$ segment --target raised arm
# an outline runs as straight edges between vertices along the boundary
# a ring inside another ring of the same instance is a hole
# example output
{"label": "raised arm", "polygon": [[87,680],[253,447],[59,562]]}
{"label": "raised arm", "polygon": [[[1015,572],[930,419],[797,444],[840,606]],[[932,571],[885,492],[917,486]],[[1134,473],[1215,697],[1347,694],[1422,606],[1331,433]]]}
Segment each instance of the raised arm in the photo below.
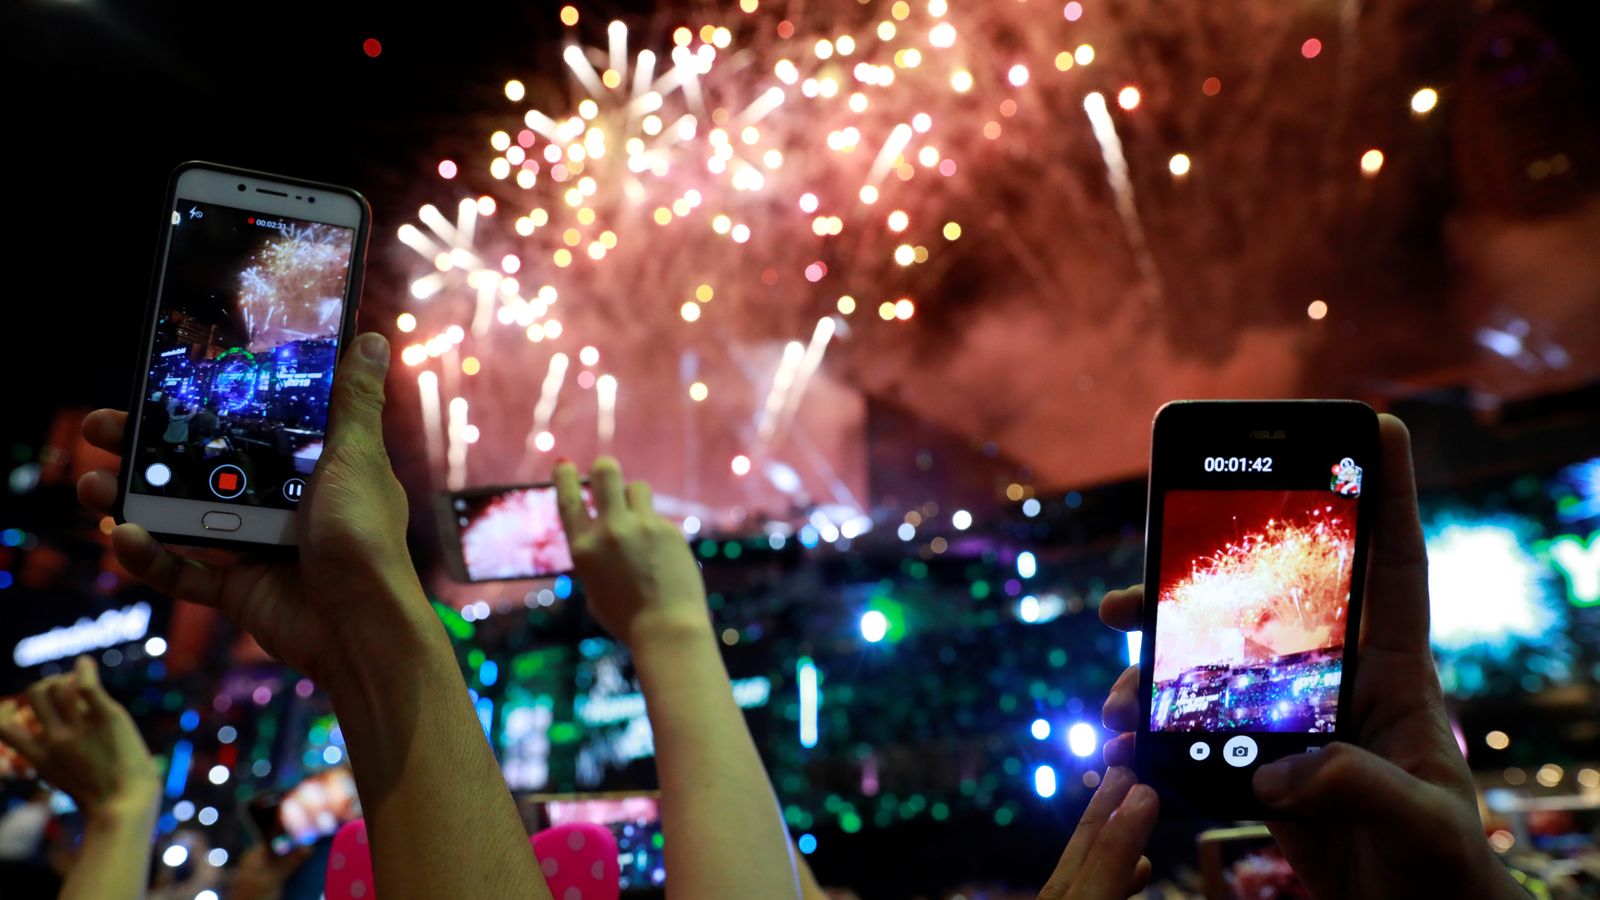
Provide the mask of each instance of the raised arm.
{"label": "raised arm", "polygon": [[14,700],[0,706],[0,738],[28,759],[44,780],[71,795],[84,816],[84,834],[81,852],[59,895],[62,900],[134,900],[143,896],[148,879],[152,839],[160,797],[157,769],[129,713],[103,690],[94,661],[80,656],[73,673],[53,676],[31,686],[26,695],[40,726],[37,733],[23,724]]}
{"label": "raised arm", "polygon": [[[406,549],[407,502],[383,446],[381,420],[389,347],[380,334],[364,334],[341,360],[334,386],[328,437],[309,491],[297,514],[299,559],[277,563],[174,553],[136,524],[119,525],[112,534],[114,552],[128,572],[179,599],[215,607],[255,637],[273,657],[310,675],[327,690],[343,728],[370,835],[378,893],[386,900],[409,898],[549,898],[515,806],[470,704],[467,689],[440,623],[428,605]],[[85,420],[85,437],[94,445],[118,453],[126,416],[104,409]],[[116,475],[103,471],[87,474],[79,486],[80,499],[93,509],[108,511],[116,499]]]}
{"label": "raised arm", "polygon": [[736,704],[712,629],[700,572],[680,531],[653,511],[651,489],[642,481],[625,486],[617,461],[603,457],[593,466],[590,483],[597,515],[590,515],[583,501],[576,468],[565,462],[554,470],[562,516],[591,611],[602,626],[630,649],[645,698],[656,747],[670,897],[700,900],[796,897],[802,895],[793,852],[778,804],[752,738]]}

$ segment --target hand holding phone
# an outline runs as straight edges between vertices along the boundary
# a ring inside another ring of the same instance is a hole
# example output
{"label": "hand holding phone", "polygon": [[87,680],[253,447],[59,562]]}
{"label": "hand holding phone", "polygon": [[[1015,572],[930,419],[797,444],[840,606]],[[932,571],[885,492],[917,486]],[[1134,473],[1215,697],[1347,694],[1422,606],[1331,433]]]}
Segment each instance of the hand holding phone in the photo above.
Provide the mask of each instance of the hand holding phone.
{"label": "hand holding phone", "polygon": [[[404,543],[408,504],[383,447],[381,417],[390,346],[380,334],[363,334],[342,359],[331,402],[332,422],[326,450],[295,524],[301,541],[297,559],[272,561],[213,551],[175,550],[164,545],[139,524],[123,523],[112,531],[112,548],[119,562],[135,577],[169,596],[219,609],[251,634],[269,654],[332,688],[344,683],[354,665],[382,665],[372,647],[393,647],[398,640],[418,644],[433,626],[405,600],[422,595]],[[118,453],[129,421],[125,413],[100,409],[85,419],[84,435],[89,444]],[[108,513],[117,501],[117,475],[100,469],[83,476],[78,486],[79,499],[91,510]]]}
{"label": "hand holding phone", "polygon": [[[1366,586],[1366,617],[1358,641],[1362,663],[1352,679],[1350,703],[1341,705],[1342,740],[1309,752],[1290,753],[1263,765],[1244,786],[1297,874],[1315,896],[1406,897],[1525,897],[1485,842],[1470,773],[1451,732],[1428,640],[1429,603],[1426,554],[1417,506],[1408,432],[1397,418],[1381,416],[1375,466],[1362,468],[1380,475],[1383,483],[1365,482],[1361,492],[1371,496],[1372,561],[1355,579]],[[1129,731],[1106,745],[1107,762],[1143,756],[1149,720],[1150,694],[1140,689],[1138,665],[1119,678],[1103,711],[1107,727]],[[1144,586],[1108,593],[1101,605],[1102,621],[1127,632],[1148,625],[1148,600]],[[1179,799],[1202,796],[1200,785],[1231,767],[1213,757],[1204,772],[1160,783]]]}

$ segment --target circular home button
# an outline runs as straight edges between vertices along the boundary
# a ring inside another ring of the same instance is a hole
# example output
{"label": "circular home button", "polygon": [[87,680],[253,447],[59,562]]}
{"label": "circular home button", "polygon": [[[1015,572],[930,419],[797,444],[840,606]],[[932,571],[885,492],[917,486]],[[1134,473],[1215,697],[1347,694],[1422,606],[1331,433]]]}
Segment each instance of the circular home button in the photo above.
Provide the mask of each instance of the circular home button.
{"label": "circular home button", "polygon": [[247,480],[244,471],[237,466],[229,464],[225,464],[216,467],[212,472],[208,480],[208,484],[214,495],[223,500],[230,500],[238,498],[245,492]]}
{"label": "circular home button", "polygon": [[212,511],[204,514],[202,518],[202,525],[206,530],[231,532],[239,530],[242,523],[241,517],[232,513],[216,511]]}

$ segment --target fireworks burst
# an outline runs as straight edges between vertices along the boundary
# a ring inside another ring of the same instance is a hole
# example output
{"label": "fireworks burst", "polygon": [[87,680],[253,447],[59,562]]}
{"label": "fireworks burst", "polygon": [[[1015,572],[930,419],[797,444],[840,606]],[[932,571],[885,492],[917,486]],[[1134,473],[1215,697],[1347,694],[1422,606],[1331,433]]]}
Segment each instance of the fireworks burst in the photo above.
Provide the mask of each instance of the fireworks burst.
{"label": "fireworks burst", "polygon": [[[400,330],[416,335],[401,359],[417,370],[431,460],[453,486],[471,481],[467,462],[496,474],[533,475],[546,455],[643,443],[658,451],[663,437],[628,411],[678,409],[694,418],[667,440],[689,455],[667,487],[707,497],[696,470],[731,472],[741,485],[712,503],[744,516],[835,506],[843,522],[860,517],[864,465],[838,455],[859,437],[862,400],[856,386],[840,384],[822,365],[843,342],[863,353],[915,317],[935,287],[947,291],[973,227],[1005,234],[1003,222],[963,223],[967,209],[992,205],[987,176],[1005,166],[1027,128],[1046,128],[1048,109],[1029,111],[1020,103],[1032,82],[1095,62],[1093,46],[1062,52],[1059,29],[1039,28],[1038,13],[974,5],[962,13],[943,0],[813,8],[749,3],[729,19],[650,29],[670,36],[670,47],[630,51],[626,25],[611,22],[603,47],[568,44],[561,53],[568,90],[513,79],[504,85],[512,110],[495,120],[473,153],[436,163],[441,187],[458,190],[452,217],[430,203],[397,236],[421,261]],[[1106,179],[1143,273],[1154,278],[1121,152],[1101,94],[1090,91],[1090,120],[1079,125],[1103,147]],[[541,390],[487,390],[484,366],[509,370]],[[468,400],[497,422],[493,439],[480,442],[467,413]],[[1015,246],[1021,270],[1041,269],[1033,250]],[[826,413],[806,402],[819,391],[831,399]]]}
{"label": "fireworks burst", "polygon": [[268,350],[288,341],[326,337],[336,334],[346,286],[346,274],[352,250],[352,238],[348,229],[315,224],[299,227],[290,225],[266,241],[239,276],[238,308],[245,325],[251,351]]}
{"label": "fireworks burst", "polygon": [[1270,521],[1266,528],[1227,544],[1218,554],[1193,561],[1190,572],[1163,588],[1158,604],[1159,627],[1166,633],[1185,636],[1182,640],[1157,641],[1155,680],[1168,680],[1195,666],[1242,662],[1341,645],[1350,589],[1350,560],[1354,547],[1353,529],[1339,518],[1315,516],[1301,522]]}

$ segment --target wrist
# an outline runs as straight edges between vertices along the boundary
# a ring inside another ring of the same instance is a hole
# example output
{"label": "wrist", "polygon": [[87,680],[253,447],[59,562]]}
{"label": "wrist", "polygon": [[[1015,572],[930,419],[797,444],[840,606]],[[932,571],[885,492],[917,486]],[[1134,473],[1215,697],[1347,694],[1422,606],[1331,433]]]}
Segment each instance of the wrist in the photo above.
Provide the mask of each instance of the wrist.
{"label": "wrist", "polygon": [[[441,622],[415,579],[408,583],[379,583],[371,590],[378,595],[364,599],[362,613],[343,617],[335,627],[332,643],[336,649],[313,676],[335,702],[380,696],[386,691],[403,689],[407,676],[442,658],[455,668],[453,653]],[[352,597],[327,597],[324,602],[349,605]]]}
{"label": "wrist", "polygon": [[161,786],[155,778],[141,778],[130,780],[98,803],[83,804],[86,825],[93,828],[108,829],[117,828],[146,819],[153,819],[159,807],[161,795]]}
{"label": "wrist", "polygon": [[674,655],[685,648],[702,649],[708,647],[715,651],[716,642],[708,612],[703,605],[699,607],[645,612],[638,614],[630,624],[627,645],[637,664],[641,658],[647,659],[661,655]]}

